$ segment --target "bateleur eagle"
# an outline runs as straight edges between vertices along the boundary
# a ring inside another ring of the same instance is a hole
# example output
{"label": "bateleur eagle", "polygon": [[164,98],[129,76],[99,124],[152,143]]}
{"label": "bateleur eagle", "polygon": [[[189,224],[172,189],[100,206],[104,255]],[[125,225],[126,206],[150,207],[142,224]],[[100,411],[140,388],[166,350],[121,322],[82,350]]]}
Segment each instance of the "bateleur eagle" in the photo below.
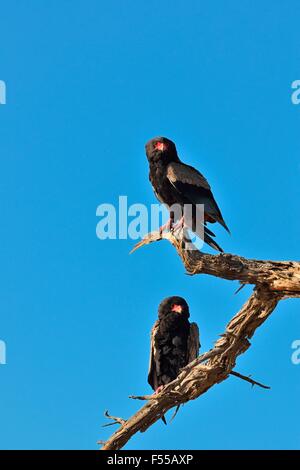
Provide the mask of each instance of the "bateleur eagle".
{"label": "bateleur eagle", "polygon": [[160,391],[163,386],[176,379],[181,369],[198,356],[200,346],[198,324],[189,322],[189,307],[186,301],[182,297],[174,296],[165,299],[160,303],[158,311],[158,319],[155,323],[151,331],[150,359],[148,377],[148,382],[156,393]]}
{"label": "bateleur eagle", "polygon": [[[181,215],[185,215],[184,206],[189,205],[192,209],[192,216],[190,220],[183,220],[182,216],[180,222],[185,225],[200,236],[209,245],[213,248],[221,252],[224,250],[211,238],[216,236],[207,226],[207,222],[212,223],[218,222],[230,233],[212,193],[209,183],[199,171],[191,166],[183,163],[178,156],[175,143],[165,137],[157,137],[150,140],[146,145],[146,153],[149,163],[149,178],[155,194],[159,201],[170,208],[175,205],[181,206]],[[200,204],[204,205],[204,220],[200,230],[198,225],[199,207]],[[174,212],[170,211],[170,222],[161,228],[162,230],[167,227],[172,229],[174,226]]]}

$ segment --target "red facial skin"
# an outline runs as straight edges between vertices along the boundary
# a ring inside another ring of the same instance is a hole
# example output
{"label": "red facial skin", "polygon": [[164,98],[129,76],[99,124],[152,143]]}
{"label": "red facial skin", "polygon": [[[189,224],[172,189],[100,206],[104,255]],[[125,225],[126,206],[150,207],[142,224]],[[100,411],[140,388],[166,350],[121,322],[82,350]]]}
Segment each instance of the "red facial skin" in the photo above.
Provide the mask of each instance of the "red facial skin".
{"label": "red facial skin", "polygon": [[166,149],[166,145],[162,142],[157,142],[155,145],[155,149],[157,150],[164,151]]}
{"label": "red facial skin", "polygon": [[174,312],[178,313],[182,313],[182,309],[183,309],[181,305],[175,304],[174,304],[171,309]]}

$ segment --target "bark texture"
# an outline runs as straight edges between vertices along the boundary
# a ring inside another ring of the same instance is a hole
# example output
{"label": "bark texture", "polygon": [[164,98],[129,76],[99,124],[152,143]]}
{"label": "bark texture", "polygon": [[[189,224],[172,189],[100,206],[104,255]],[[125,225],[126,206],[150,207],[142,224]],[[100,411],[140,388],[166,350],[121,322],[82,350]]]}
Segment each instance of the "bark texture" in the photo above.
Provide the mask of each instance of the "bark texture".
{"label": "bark texture", "polygon": [[149,243],[165,239],[172,243],[176,250],[189,274],[208,274],[231,280],[238,280],[243,284],[251,284],[255,286],[253,293],[241,309],[229,322],[224,333],[216,342],[213,349],[203,354],[185,367],[174,381],[170,383],[157,395],[142,396],[133,398],[148,401],[145,405],[127,420],[106,416],[122,426],[103,444],[102,450],[114,450],[121,449],[135,433],[145,431],[171,408],[197,398],[205,393],[213,386],[225,380],[232,375],[264,388],[269,388],[257,382],[234,371],[238,356],[244,353],[251,345],[250,340],[256,331],[267,319],[276,307],[277,303],[284,298],[300,296],[300,263],[292,261],[268,261],[247,259],[239,256],[228,254],[211,255],[200,252],[195,249],[186,249],[186,238],[175,236],[169,232],[161,234],[155,233],[147,235],[141,242],[137,244],[133,251]]}

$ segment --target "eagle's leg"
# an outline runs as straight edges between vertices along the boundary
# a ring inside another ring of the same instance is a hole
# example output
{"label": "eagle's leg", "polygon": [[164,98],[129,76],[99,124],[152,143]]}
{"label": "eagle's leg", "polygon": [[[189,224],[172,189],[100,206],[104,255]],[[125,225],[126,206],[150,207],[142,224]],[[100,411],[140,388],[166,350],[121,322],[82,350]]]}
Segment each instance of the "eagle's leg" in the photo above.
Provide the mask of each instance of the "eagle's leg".
{"label": "eagle's leg", "polygon": [[172,230],[173,231],[181,230],[183,229],[185,225],[184,217],[183,215],[180,219],[180,220],[177,221],[175,225],[173,225]]}
{"label": "eagle's leg", "polygon": [[163,390],[164,386],[165,385],[161,385],[155,390],[154,395],[160,394],[159,393]]}
{"label": "eagle's leg", "polygon": [[163,231],[172,230],[174,223],[174,213],[172,212],[170,212],[170,216],[168,220],[164,225],[159,228],[159,231],[160,235],[161,235]]}
{"label": "eagle's leg", "polygon": [[166,230],[166,231],[170,230],[172,226],[172,222],[173,222],[171,218],[169,218],[167,222],[159,228],[159,232],[161,236],[162,232]]}

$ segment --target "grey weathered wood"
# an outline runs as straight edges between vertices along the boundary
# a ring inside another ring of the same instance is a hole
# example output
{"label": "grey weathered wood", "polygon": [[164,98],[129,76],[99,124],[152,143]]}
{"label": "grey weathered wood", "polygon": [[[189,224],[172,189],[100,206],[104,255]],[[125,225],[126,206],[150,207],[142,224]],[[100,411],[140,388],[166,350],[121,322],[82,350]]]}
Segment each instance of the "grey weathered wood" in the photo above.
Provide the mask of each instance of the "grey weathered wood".
{"label": "grey weathered wood", "polygon": [[[289,297],[300,297],[300,263],[289,261],[273,261],[251,260],[239,256],[228,254],[213,255],[201,253],[197,250],[188,251],[184,249],[184,243],[181,239],[175,238],[171,232],[160,234],[151,234],[138,244],[135,249],[152,242],[164,239],[168,240],[176,249],[187,271],[191,274],[208,274],[231,280],[238,280],[242,283],[255,284],[255,290],[241,309],[229,322],[224,333],[216,342],[212,350],[200,356],[184,368],[176,379],[165,387],[159,394],[146,397],[131,397],[148,400],[146,404],[124,423],[120,427],[103,445],[102,450],[116,450],[122,448],[135,433],[145,431],[171,408],[197,398],[205,393],[213,386],[227,379],[231,374],[235,366],[238,356],[244,353],[250,346],[250,341],[256,330],[266,321],[277,305],[280,300]],[[234,372],[236,376],[257,385],[267,388],[258,382]]]}

